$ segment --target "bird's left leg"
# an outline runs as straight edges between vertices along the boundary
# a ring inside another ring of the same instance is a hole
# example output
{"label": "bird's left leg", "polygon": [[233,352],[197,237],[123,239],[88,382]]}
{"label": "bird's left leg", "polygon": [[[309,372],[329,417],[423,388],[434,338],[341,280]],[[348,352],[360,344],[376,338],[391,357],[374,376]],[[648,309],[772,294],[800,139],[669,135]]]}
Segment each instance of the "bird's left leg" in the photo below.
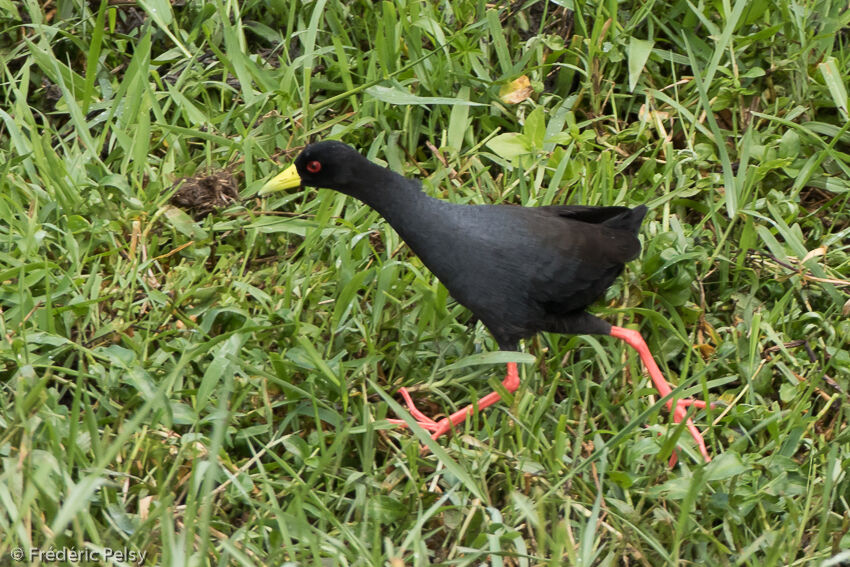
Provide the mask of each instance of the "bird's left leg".
{"label": "bird's left leg", "polygon": [[[424,429],[432,432],[431,439],[437,439],[455,426],[465,421],[469,416],[473,414],[476,408],[480,411],[501,400],[500,394],[495,391],[479,399],[477,403],[468,406],[439,421],[435,421],[417,409],[406,388],[401,388],[399,392],[403,398],[411,414],[420,426]],[[510,361],[507,365],[507,374],[502,383],[503,387],[510,393],[515,392],[519,386],[518,368],[516,363]],[[402,419],[388,419],[389,422],[403,427],[408,426]]]}

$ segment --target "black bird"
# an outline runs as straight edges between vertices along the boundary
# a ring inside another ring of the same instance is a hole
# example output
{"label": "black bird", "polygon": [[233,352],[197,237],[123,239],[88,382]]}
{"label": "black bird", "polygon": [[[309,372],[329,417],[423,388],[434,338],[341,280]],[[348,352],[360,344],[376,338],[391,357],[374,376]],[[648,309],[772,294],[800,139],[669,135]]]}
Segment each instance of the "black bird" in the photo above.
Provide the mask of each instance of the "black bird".
{"label": "black bird", "polygon": [[[639,332],[614,326],[588,313],[585,309],[603,294],[622,271],[625,263],[637,257],[641,249],[637,233],[648,208],[574,206],[570,205],[527,207],[504,205],[460,205],[432,198],[423,192],[419,183],[369,161],[354,149],[338,141],[325,141],[307,145],[291,166],[265,184],[260,195],[304,185],[332,189],[357,198],[380,213],[456,299],[483,322],[503,350],[517,350],[519,341],[540,331],[560,333],[609,335],[623,340],[636,349],[660,395],[665,396],[672,392]],[[497,391],[437,422],[418,411],[405,388],[400,391],[413,417],[436,439],[472,414],[476,406],[480,411],[501,399]],[[702,436],[684,410],[689,405],[705,408],[705,402],[680,398],[673,409],[675,423],[687,418],[687,427],[706,461],[711,461]],[[520,386],[516,363],[508,363],[503,386],[510,393]],[[402,420],[390,420],[402,426]]]}

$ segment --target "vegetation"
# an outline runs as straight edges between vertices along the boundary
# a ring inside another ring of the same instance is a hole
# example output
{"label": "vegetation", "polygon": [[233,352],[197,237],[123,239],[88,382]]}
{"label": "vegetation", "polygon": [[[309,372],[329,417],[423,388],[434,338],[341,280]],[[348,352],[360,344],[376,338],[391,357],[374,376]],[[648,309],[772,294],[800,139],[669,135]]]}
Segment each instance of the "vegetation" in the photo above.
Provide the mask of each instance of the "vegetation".
{"label": "vegetation", "polygon": [[[0,170],[0,554],[5,562],[15,549],[133,550],[146,553],[144,565],[196,565],[837,565],[850,560],[850,399],[850,206],[849,35],[847,2],[771,0],[486,3],[472,0],[452,2],[95,2],[0,2]],[[673,424],[629,348],[608,337],[542,335],[525,343],[527,355],[501,354],[486,330],[455,302],[374,211],[335,192],[305,188],[264,202],[254,195],[308,140],[340,138],[395,170],[422,179],[425,192],[461,203],[649,205],[642,233],[644,250],[594,310],[612,322],[640,329],[678,393],[726,403],[693,414],[716,459],[704,465],[684,428]],[[464,406],[502,379],[504,357],[526,360],[518,394],[469,421],[463,429],[420,454],[423,433],[389,427],[399,386],[408,386],[425,411],[434,415]],[[666,465],[675,447],[680,464]]]}

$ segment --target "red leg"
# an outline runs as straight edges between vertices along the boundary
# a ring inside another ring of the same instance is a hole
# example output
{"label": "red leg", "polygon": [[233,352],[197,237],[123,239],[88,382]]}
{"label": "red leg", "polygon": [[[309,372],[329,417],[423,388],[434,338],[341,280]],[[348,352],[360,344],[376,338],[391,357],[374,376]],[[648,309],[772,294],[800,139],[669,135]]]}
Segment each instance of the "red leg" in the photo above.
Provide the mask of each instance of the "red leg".
{"label": "red leg", "polygon": [[[400,392],[411,414],[422,428],[432,432],[432,439],[437,439],[455,426],[465,421],[467,417],[475,411],[475,406],[480,411],[501,400],[500,395],[495,391],[481,398],[477,403],[466,407],[437,422],[423,414],[415,405],[406,389],[402,388]],[[516,363],[508,363],[506,376],[502,383],[506,390],[511,393],[515,392],[519,386],[518,369]],[[388,419],[392,423],[404,427],[408,425],[401,419]]]}
{"label": "red leg", "polygon": [[[666,396],[673,390],[664,378],[641,335],[636,331],[615,326],[611,327],[610,335],[623,340],[637,351],[646,368],[655,387],[662,396]],[[677,400],[675,409],[672,409],[673,399],[667,401],[668,410],[672,411],[675,424],[686,419],[686,427],[696,442],[698,447],[706,462],[710,462],[711,458],[708,452],[702,435],[691,419],[687,417],[685,408],[692,405],[701,408],[705,408],[707,404],[702,401],[690,399]],[[676,461],[675,451],[670,460],[671,467]]]}

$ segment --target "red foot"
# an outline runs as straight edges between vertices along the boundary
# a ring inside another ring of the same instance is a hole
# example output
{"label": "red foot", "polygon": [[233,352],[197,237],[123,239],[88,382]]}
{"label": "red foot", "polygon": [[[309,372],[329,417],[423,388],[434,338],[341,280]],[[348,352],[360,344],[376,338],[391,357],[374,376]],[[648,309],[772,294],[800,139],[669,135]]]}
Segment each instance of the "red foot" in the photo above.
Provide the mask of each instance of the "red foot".
{"label": "red foot", "polygon": [[[655,387],[662,396],[666,396],[673,390],[664,378],[641,335],[636,331],[619,327],[612,326],[610,335],[623,340],[637,351],[646,368]],[[707,463],[711,460],[702,435],[693,422],[686,414],[686,407],[693,406],[703,409],[707,407],[706,402],[692,399],[681,399],[676,401],[676,408],[672,409],[673,399],[667,401],[668,410],[672,411],[675,424],[686,420],[686,427],[696,442],[699,450]],[[670,460],[670,467],[676,463],[677,459],[675,451]]]}
{"label": "red foot", "polygon": [[[438,422],[423,414],[415,405],[406,388],[401,388],[399,392],[403,398],[412,416],[416,419],[419,426],[428,431],[432,432],[431,439],[437,439],[455,426],[465,421],[467,417],[475,411],[475,406],[480,411],[501,400],[500,395],[495,391],[481,398],[478,402],[454,413]],[[511,393],[515,392],[519,386],[519,377],[516,363],[508,363],[506,376],[502,383],[506,390]],[[403,427],[408,426],[402,419],[388,419],[389,422]]]}

